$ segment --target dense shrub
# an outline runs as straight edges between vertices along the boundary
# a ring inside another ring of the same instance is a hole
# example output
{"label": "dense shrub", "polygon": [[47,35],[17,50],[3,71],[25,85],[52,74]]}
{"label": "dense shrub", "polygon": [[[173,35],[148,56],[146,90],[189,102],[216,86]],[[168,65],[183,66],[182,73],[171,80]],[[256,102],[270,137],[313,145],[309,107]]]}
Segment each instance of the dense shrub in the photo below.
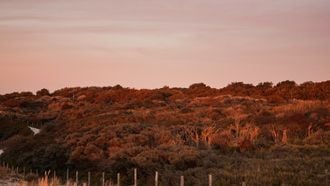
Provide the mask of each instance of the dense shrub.
{"label": "dense shrub", "polygon": [[[256,160],[262,162],[265,169],[261,179],[261,185],[270,185],[284,178],[294,185],[302,185],[299,183],[310,183],[309,176],[298,174],[300,178],[284,176],[273,177],[279,173],[288,170],[293,172],[300,167],[307,169],[329,162],[325,158],[329,149],[329,129],[330,117],[329,82],[297,84],[291,81],[285,81],[274,86],[268,82],[255,85],[240,83],[233,83],[222,89],[214,89],[202,83],[194,84],[187,88],[171,88],[167,87],[151,90],[144,89],[140,90],[125,88],[120,86],[108,87],[65,88],[50,94],[43,90],[37,92],[37,96],[27,93],[16,93],[0,96],[0,148],[6,149],[2,159],[17,165],[41,169],[57,169],[64,172],[66,167],[82,170],[108,171],[112,177],[118,172],[122,173],[124,186],[131,184],[132,169],[137,167],[142,178],[141,185],[152,182],[154,171],[161,171],[161,183],[167,185],[178,185],[178,175],[190,176],[187,185],[202,185],[201,180],[206,179],[209,171],[217,178],[214,183],[225,185],[232,185],[245,179],[252,185],[256,183],[253,178],[257,175],[250,170],[256,170]],[[41,133],[34,136],[26,124],[40,121]],[[284,163],[289,159],[298,164],[288,166]],[[310,162],[299,161],[299,156],[307,159],[311,158]],[[278,158],[279,165],[273,162],[273,158]]]}

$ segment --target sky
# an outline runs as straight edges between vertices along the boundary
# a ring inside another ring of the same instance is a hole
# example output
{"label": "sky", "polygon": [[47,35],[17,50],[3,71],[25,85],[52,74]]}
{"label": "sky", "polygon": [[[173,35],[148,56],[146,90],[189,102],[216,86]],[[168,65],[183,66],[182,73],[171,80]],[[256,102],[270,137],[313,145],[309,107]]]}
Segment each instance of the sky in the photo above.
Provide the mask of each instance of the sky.
{"label": "sky", "polygon": [[125,87],[138,88],[159,88],[164,86],[177,87],[187,87],[192,84],[202,82],[213,87],[222,87],[232,82],[241,81],[254,84],[266,81],[277,82],[285,80],[293,80],[300,84],[306,81],[324,81],[330,79],[330,0],[165,0],[16,0],[0,0],[0,94],[16,91],[34,91],[44,88],[51,90],[67,87],[86,86],[111,86],[119,84]]}

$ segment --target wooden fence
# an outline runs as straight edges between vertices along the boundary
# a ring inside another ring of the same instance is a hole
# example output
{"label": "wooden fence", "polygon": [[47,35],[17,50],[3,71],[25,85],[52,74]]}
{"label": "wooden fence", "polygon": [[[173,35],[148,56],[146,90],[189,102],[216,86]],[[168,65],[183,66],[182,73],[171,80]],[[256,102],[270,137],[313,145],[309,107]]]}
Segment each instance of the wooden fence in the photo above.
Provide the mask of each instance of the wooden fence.
{"label": "wooden fence", "polygon": [[[23,180],[29,175],[35,175],[38,182],[43,184],[37,184],[35,185],[42,186],[81,186],[79,185],[86,186],[93,186],[91,181],[93,175],[91,171],[87,172],[87,182],[79,179],[81,175],[80,175],[79,171],[74,171],[74,178],[70,177],[70,171],[68,168],[66,171],[65,180],[61,180],[56,174],[56,171],[54,170],[45,171],[42,175],[37,170],[33,171],[31,168],[27,171],[25,167],[22,168],[11,166],[8,163],[2,162],[0,166],[6,170],[11,174],[21,175]],[[110,179],[106,181],[106,172],[102,172],[101,177],[97,179],[101,181],[96,185],[107,186],[121,186],[121,177],[120,173],[117,173],[116,181],[114,182]],[[138,186],[138,170],[134,167],[133,172],[132,186]],[[209,186],[213,186],[214,179],[212,174],[208,174],[208,180],[204,180]],[[157,170],[154,175],[154,185],[159,186],[159,178],[160,176]],[[329,186],[328,179],[328,169],[325,169],[324,173],[325,177],[324,184],[325,186]],[[182,174],[178,178],[180,186],[185,186],[185,178]],[[247,186],[247,183],[244,181],[239,184],[235,184],[238,185]],[[286,185],[285,183],[281,183],[282,186]]]}

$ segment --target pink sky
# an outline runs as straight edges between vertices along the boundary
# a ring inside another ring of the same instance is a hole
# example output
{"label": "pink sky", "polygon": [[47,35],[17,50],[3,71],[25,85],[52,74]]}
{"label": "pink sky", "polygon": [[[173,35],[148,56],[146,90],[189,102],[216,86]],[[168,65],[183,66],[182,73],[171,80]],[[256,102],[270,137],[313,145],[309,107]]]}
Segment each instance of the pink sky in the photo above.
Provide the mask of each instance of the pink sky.
{"label": "pink sky", "polygon": [[214,87],[222,87],[231,82],[242,81],[255,84],[264,81],[276,82],[289,79],[301,83],[307,81],[321,81],[330,80],[330,1],[326,0],[171,0],[55,0],[0,0],[0,94],[15,91],[35,91],[42,88],[55,89],[74,86],[109,86],[120,84],[125,87],[144,88],[164,87],[164,85],[186,87],[193,83],[202,82]]}

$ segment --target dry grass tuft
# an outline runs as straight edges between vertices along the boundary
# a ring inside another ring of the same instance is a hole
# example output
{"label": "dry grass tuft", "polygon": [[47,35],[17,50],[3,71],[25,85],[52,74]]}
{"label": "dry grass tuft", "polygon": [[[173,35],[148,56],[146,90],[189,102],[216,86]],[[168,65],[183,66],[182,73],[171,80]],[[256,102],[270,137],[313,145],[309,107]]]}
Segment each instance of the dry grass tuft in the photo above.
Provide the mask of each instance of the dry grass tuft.
{"label": "dry grass tuft", "polygon": [[298,100],[290,104],[284,105],[276,106],[272,109],[274,112],[275,113],[304,113],[312,111],[318,108],[326,106],[327,105],[323,102],[318,100],[310,100],[306,101]]}

